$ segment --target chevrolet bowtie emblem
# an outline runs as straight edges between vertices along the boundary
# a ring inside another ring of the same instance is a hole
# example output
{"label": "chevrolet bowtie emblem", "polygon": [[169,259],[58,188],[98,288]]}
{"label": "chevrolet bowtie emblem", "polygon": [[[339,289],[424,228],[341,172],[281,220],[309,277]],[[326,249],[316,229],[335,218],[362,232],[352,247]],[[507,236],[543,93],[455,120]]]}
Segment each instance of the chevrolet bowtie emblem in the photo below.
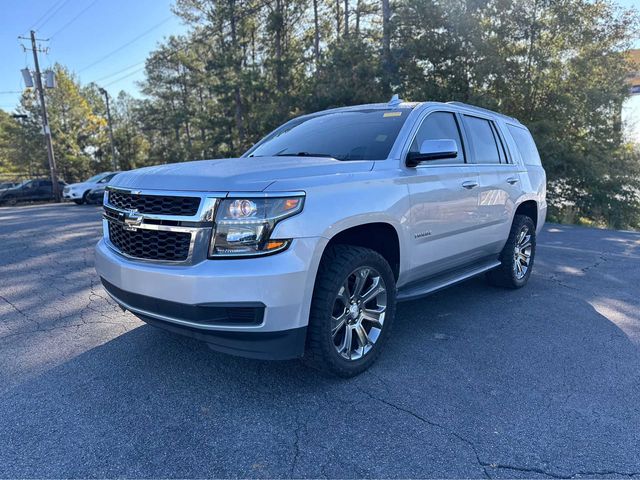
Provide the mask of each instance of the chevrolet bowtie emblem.
{"label": "chevrolet bowtie emblem", "polygon": [[143,221],[143,217],[139,214],[137,210],[130,210],[123,213],[123,228],[128,231],[135,231],[139,227],[140,227]]}

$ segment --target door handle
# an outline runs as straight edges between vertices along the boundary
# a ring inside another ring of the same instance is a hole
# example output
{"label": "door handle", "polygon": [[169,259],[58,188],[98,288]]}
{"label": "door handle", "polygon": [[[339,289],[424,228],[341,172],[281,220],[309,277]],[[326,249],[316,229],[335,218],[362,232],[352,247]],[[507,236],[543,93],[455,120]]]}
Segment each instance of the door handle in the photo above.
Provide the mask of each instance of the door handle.
{"label": "door handle", "polygon": [[472,189],[478,186],[479,185],[478,182],[472,181],[466,181],[462,183],[463,188],[468,189]]}
{"label": "door handle", "polygon": [[509,184],[513,185],[519,182],[519,179],[516,177],[511,177],[506,180]]}

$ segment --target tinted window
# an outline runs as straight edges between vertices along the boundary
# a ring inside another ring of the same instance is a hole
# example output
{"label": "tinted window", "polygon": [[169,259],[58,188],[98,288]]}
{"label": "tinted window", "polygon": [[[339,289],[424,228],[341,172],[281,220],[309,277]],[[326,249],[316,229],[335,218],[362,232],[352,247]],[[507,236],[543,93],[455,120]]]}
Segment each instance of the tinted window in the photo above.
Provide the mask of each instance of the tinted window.
{"label": "tinted window", "polygon": [[526,129],[507,124],[508,129],[514,140],[517,148],[523,160],[526,165],[541,165],[541,160],[533,139],[530,133]]}
{"label": "tinted window", "polygon": [[98,183],[106,183],[110,181],[117,173],[112,173],[108,175],[101,179]]}
{"label": "tinted window", "polygon": [[424,165],[443,164],[460,164],[465,162],[463,148],[460,133],[455,115],[450,112],[434,112],[426,118],[420,127],[410,148],[410,152],[419,152],[420,145],[426,140],[435,140],[446,139],[455,140],[458,148],[458,156],[454,159],[448,159],[429,161]]}
{"label": "tinted window", "polygon": [[84,181],[87,182],[97,182],[105,175],[104,173],[100,173],[100,174],[95,175]]}
{"label": "tinted window", "polygon": [[393,111],[387,110],[364,110],[327,113],[314,117],[292,122],[269,138],[249,154],[253,157],[270,156],[293,156],[298,155],[315,156],[330,156],[339,160],[379,160],[386,159],[411,109],[398,109]]}
{"label": "tinted window", "polygon": [[507,157],[506,150],[502,139],[498,131],[496,124],[492,122],[491,124],[493,129],[494,137],[498,146],[500,161],[500,163],[509,163]]}
{"label": "tinted window", "polygon": [[496,164],[500,163],[500,155],[493,128],[492,123],[489,121],[481,118],[465,115],[465,122],[468,134],[470,138],[471,146],[474,154],[475,162],[481,164]]}

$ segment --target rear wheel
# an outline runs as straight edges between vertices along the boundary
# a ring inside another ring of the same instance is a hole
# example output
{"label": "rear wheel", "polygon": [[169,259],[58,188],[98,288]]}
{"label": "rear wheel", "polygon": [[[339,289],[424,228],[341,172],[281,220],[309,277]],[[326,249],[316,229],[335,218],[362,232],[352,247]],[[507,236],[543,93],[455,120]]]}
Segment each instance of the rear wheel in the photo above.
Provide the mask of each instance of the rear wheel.
{"label": "rear wheel", "polygon": [[379,253],[366,248],[343,245],[330,246],[322,260],[316,282],[311,308],[305,355],[305,361],[316,368],[345,377],[357,375],[369,367],[380,353],[389,335],[395,314],[396,298],[395,278],[387,262]]}
{"label": "rear wheel", "polygon": [[527,282],[531,274],[534,262],[536,243],[536,235],[535,226],[532,219],[525,215],[516,215],[514,219],[508,240],[500,255],[501,266],[487,273],[487,279],[492,285],[515,289],[523,287]]}

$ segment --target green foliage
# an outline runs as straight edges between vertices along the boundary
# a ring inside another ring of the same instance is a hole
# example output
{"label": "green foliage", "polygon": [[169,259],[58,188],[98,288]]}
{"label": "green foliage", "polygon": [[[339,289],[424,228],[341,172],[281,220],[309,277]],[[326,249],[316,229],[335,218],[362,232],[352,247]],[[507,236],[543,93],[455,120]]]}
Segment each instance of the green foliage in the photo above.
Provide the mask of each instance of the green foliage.
{"label": "green foliage", "polygon": [[[628,94],[624,78],[632,68],[624,54],[638,34],[638,12],[621,10],[608,0],[397,0],[176,0],[174,11],[191,28],[185,36],[169,38],[147,58],[142,100],[121,93],[111,104],[116,151],[121,168],[208,158],[237,156],[266,133],[293,116],[336,106],[386,101],[394,91],[407,100],[463,101],[498,110],[518,118],[533,131],[549,178],[550,218],[624,228],[640,228],[640,155],[638,147],[626,144],[621,132],[621,107]],[[67,181],[109,167],[110,157],[103,99],[94,84],[81,88],[70,73],[58,65],[58,89],[48,92],[56,156]],[[34,94],[28,91],[21,102],[30,119],[21,124],[0,115],[0,168],[43,169],[46,163]]]}

